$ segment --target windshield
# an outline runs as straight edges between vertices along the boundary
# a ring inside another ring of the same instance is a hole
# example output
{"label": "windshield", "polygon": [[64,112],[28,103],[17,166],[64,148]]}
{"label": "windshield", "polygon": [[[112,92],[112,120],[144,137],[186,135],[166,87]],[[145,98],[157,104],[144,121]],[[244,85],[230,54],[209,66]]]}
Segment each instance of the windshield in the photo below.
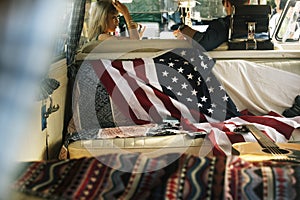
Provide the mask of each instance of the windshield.
{"label": "windshield", "polygon": [[280,18],[279,24],[275,33],[277,34],[275,36],[276,40],[283,42],[296,41],[300,40],[299,39],[300,31],[300,1],[290,0],[287,4]]}

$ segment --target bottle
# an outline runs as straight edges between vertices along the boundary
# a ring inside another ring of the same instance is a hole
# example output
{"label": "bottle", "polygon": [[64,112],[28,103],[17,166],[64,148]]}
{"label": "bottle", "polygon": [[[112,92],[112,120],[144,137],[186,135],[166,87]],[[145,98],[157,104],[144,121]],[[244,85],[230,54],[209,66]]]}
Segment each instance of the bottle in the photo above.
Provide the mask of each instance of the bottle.
{"label": "bottle", "polygon": [[115,36],[118,37],[120,36],[120,29],[118,25],[115,30]]}

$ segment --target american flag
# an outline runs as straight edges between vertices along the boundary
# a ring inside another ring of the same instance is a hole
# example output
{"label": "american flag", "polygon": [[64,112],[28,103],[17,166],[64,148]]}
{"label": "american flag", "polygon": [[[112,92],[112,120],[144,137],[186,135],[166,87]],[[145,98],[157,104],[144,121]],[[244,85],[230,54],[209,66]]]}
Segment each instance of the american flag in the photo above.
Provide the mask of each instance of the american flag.
{"label": "american flag", "polygon": [[194,49],[176,49],[154,58],[148,58],[125,60],[108,60],[102,59],[89,61],[100,80],[106,89],[112,100],[123,114],[133,120],[135,124],[143,124],[151,122],[160,123],[165,119],[170,117],[178,120],[182,122],[188,120],[189,123],[222,121],[229,118],[240,115],[232,101],[211,71],[214,65],[215,61],[202,52]]}

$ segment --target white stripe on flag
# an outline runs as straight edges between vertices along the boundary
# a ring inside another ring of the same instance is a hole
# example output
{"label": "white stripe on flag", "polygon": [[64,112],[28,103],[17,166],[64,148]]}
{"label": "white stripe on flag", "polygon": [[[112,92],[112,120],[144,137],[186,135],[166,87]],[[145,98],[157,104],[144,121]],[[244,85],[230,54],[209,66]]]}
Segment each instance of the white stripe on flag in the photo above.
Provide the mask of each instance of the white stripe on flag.
{"label": "white stripe on flag", "polygon": [[[143,108],[140,104],[140,103],[134,94],[131,88],[128,84],[126,80],[127,79],[124,79],[117,69],[116,69],[111,65],[111,61],[107,60],[102,60],[102,62],[105,67],[105,68],[115,83],[116,87],[118,87],[120,91],[124,97],[127,102],[129,106],[137,117],[139,119],[149,121],[149,115]],[[117,98],[119,97],[116,97],[112,96],[112,99]]]}
{"label": "white stripe on flag", "polygon": [[170,98],[170,99],[172,103],[180,112],[183,117],[187,119],[192,123],[195,123],[199,121],[199,119],[197,119],[195,120],[193,116],[191,114],[189,110],[186,105],[185,105],[182,103],[178,101],[173,99],[174,98]]}
{"label": "white stripe on flag", "polygon": [[136,75],[136,73],[134,69],[134,66],[132,61],[122,61],[122,65],[124,69],[127,73],[130,73],[128,74],[132,77],[135,77],[130,74]]}
{"label": "white stripe on flag", "polygon": [[214,143],[215,142],[220,149],[227,155],[231,155],[232,149],[232,145],[227,145],[232,143],[231,142],[226,134],[222,131],[217,128],[214,128],[214,126],[208,136],[210,138],[213,140],[212,138],[214,138],[215,141],[211,141]]}
{"label": "white stripe on flag", "polygon": [[146,77],[148,78],[149,82],[150,86],[151,85],[160,91],[162,91],[162,88],[159,82],[157,75],[156,66],[153,59],[149,58],[144,58],[145,68]]}
{"label": "white stripe on flag", "polygon": [[[165,120],[166,116],[171,116],[171,114],[164,105],[162,101],[158,98],[150,87],[144,84],[141,84],[138,80],[137,83],[141,89],[143,89],[147,95],[147,96],[149,100],[153,105],[156,109],[163,120],[164,118]],[[150,116],[151,118],[151,115]]]}

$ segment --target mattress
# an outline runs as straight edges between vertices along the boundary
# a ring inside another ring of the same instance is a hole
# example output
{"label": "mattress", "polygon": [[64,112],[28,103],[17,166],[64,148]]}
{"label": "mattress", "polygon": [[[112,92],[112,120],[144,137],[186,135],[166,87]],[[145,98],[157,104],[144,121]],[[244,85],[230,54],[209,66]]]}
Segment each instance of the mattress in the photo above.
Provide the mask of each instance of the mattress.
{"label": "mattress", "polygon": [[194,155],[199,157],[200,148],[205,148],[205,145],[203,145],[203,138],[198,138],[194,139],[182,134],[178,135],[163,136],[145,137],[118,138],[103,139],[85,140],[76,141],[70,144],[68,148],[70,158],[78,158],[95,156],[104,155],[110,153],[142,153],[148,157],[153,157],[164,154],[169,153],[185,153]]}
{"label": "mattress", "polygon": [[[184,153],[200,157],[220,155],[232,155],[232,145],[241,142],[256,142],[256,140],[251,133],[240,133],[235,131],[240,125],[250,123],[254,124],[270,138],[277,143],[300,143],[300,117],[291,118],[289,119],[274,115],[266,115],[264,116],[243,116],[229,119],[223,122],[215,123],[200,123],[193,125],[204,132],[198,132],[197,136],[192,134],[197,132],[190,132],[172,135],[156,136],[148,136],[144,133],[141,133],[141,125],[137,125],[130,128],[131,130],[135,127],[136,129],[130,137],[125,137],[129,135],[125,130],[123,134],[119,133],[120,127],[113,128],[109,128],[111,133],[115,129],[117,133],[113,135],[103,134],[105,135],[98,134],[92,138],[88,139],[84,139],[83,137],[89,134],[82,134],[82,137],[74,137],[70,143],[66,147],[70,158],[93,157],[110,153],[141,153],[148,158],[169,153]],[[107,132],[103,128],[101,132]]]}

